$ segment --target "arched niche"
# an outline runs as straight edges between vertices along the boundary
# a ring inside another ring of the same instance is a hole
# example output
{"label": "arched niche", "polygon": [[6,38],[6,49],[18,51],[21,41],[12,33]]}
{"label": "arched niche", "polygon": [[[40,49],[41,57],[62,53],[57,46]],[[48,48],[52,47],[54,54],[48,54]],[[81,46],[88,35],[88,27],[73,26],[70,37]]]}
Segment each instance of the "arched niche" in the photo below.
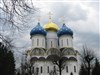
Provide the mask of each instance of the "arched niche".
{"label": "arched niche", "polygon": [[31,57],[33,55],[38,55],[38,56],[42,55],[46,54],[45,53],[44,49],[40,48],[36,48],[32,49],[31,53]]}
{"label": "arched niche", "polygon": [[60,51],[58,49],[54,48],[50,48],[47,52],[47,55],[59,55]]}
{"label": "arched niche", "polygon": [[72,61],[76,61],[78,60],[74,57],[70,57],[69,60]]}
{"label": "arched niche", "polygon": [[76,55],[76,54],[74,50],[75,49],[69,48],[64,48],[62,51],[63,54],[66,55]]}

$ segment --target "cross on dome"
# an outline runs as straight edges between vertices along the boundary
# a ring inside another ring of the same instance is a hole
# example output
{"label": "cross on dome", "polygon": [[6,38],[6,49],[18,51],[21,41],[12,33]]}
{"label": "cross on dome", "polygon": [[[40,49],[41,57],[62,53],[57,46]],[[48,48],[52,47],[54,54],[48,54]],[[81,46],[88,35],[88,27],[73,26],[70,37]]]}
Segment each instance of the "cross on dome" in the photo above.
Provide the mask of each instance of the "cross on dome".
{"label": "cross on dome", "polygon": [[52,13],[50,12],[48,13],[49,17],[49,22],[51,22],[51,17]]}
{"label": "cross on dome", "polygon": [[65,17],[63,16],[61,17],[62,19],[63,25],[65,22]]}
{"label": "cross on dome", "polygon": [[38,16],[38,24],[40,21],[41,16]]}

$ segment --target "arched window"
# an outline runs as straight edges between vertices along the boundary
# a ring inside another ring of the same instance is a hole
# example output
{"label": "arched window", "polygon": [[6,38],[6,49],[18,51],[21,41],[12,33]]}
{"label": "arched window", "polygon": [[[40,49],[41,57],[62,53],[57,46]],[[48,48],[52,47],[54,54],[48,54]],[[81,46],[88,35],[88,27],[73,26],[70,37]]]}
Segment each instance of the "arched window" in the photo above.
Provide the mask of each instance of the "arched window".
{"label": "arched window", "polygon": [[43,71],[43,69],[41,65],[41,74]]}
{"label": "arched window", "polygon": [[36,73],[39,73],[39,68],[37,66],[36,70]]}
{"label": "arched window", "polygon": [[76,66],[74,66],[74,72],[76,72]]}
{"label": "arched window", "polygon": [[63,40],[61,40],[61,44],[63,47]]}
{"label": "arched window", "polygon": [[51,42],[51,48],[52,46],[52,40]]}
{"label": "arched window", "polygon": [[69,45],[68,38],[67,40],[67,47]]}
{"label": "arched window", "polygon": [[45,47],[47,47],[47,39],[45,37]]}
{"label": "arched window", "polygon": [[33,70],[32,70],[34,74],[34,65],[33,67]]}
{"label": "arched window", "polygon": [[39,39],[37,39],[37,47],[39,44]]}
{"label": "arched window", "polygon": [[71,45],[73,45],[73,41],[71,39]]}
{"label": "arched window", "polygon": [[56,70],[56,66],[54,66],[54,73]]}
{"label": "arched window", "polygon": [[44,39],[42,39],[42,46],[44,46]]}
{"label": "arched window", "polygon": [[68,72],[68,66],[66,66],[66,72]]}
{"label": "arched window", "polygon": [[71,75],[73,75],[72,71],[70,74]]}
{"label": "arched window", "polygon": [[34,40],[33,38],[32,44],[34,45]]}
{"label": "arched window", "polygon": [[49,66],[47,66],[47,71],[49,74]]}
{"label": "arched window", "polygon": [[59,40],[57,41],[58,43],[58,47],[59,45]]}

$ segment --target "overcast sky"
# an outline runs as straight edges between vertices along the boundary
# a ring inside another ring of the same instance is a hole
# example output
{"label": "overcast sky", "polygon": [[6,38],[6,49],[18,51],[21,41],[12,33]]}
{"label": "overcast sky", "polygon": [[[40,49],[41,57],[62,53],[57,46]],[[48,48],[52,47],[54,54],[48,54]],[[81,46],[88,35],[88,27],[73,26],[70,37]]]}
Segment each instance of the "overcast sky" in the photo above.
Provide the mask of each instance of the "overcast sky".
{"label": "overcast sky", "polygon": [[64,16],[65,18],[65,22],[68,27],[73,30],[74,34],[73,42],[74,44],[74,48],[80,50],[81,50],[83,45],[87,45],[88,47],[93,49],[97,52],[100,53],[100,43],[99,45],[100,39],[99,41],[100,34],[99,19],[99,15],[100,11],[99,8],[99,4],[98,0],[95,0],[95,2],[91,0],[88,0],[88,3],[87,0],[84,0],[84,2],[78,2],[82,0],[78,0],[77,2],[70,0],[70,2],[66,1],[66,2],[63,0],[63,2],[59,1],[61,2],[56,2],[56,1],[54,2],[50,1],[50,2],[43,0],[46,2],[39,2],[40,0],[38,2],[34,2],[34,6],[40,10],[36,11],[34,15],[32,16],[31,14],[29,21],[28,19],[28,23],[27,24],[31,27],[25,31],[25,32],[18,37],[20,38],[16,40],[16,45],[22,46],[27,45],[26,49],[31,48],[31,45],[30,32],[33,27],[37,25],[37,17],[40,16],[41,16],[41,18],[40,22],[42,26],[48,22],[48,13],[51,12],[52,14],[52,21],[58,25],[60,27],[61,27],[63,22],[62,23],[62,18],[60,17]]}

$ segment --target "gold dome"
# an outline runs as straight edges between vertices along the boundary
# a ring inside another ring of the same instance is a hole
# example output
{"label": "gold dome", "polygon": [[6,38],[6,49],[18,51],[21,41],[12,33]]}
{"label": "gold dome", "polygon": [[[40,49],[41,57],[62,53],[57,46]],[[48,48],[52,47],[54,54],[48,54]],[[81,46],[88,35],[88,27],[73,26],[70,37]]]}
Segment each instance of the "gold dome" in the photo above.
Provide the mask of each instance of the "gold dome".
{"label": "gold dome", "polygon": [[58,31],[59,29],[59,28],[55,23],[51,22],[48,23],[44,25],[44,29],[49,30],[54,30]]}

